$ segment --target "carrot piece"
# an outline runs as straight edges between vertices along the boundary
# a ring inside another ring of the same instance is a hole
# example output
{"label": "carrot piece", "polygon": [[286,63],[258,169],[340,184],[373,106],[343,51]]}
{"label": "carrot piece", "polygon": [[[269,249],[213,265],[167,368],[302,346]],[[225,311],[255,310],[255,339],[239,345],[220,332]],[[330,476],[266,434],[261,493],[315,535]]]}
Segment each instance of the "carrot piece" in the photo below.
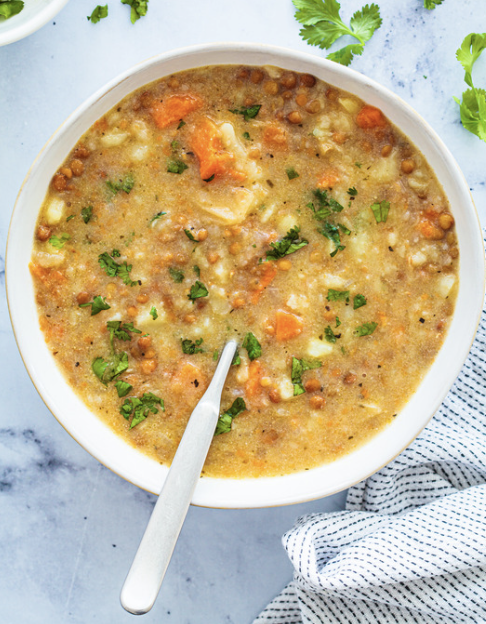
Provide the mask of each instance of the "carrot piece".
{"label": "carrot piece", "polygon": [[318,188],[327,189],[332,188],[339,180],[339,175],[334,171],[331,171],[324,173],[317,183]]}
{"label": "carrot piece", "polygon": [[224,150],[222,142],[218,132],[217,126],[207,117],[198,122],[194,130],[191,142],[192,149],[199,159],[201,179],[207,180],[213,176],[231,173],[234,160],[234,156]]}
{"label": "carrot piece", "polygon": [[263,141],[266,146],[273,149],[278,150],[284,150],[288,148],[287,134],[284,128],[279,124],[272,124],[265,127],[263,134]]}
{"label": "carrot piece", "polygon": [[303,327],[303,323],[300,317],[290,313],[280,310],[276,314],[276,336],[277,340],[282,341],[296,337],[301,334]]}
{"label": "carrot piece", "polygon": [[182,358],[179,363],[179,364],[171,379],[171,386],[173,391],[185,396],[189,399],[191,399],[202,394],[206,388],[207,382],[206,377],[200,368],[192,363]]}
{"label": "carrot piece", "polygon": [[443,239],[445,235],[443,230],[438,226],[433,223],[429,220],[422,220],[417,227],[420,232],[425,238],[433,240],[439,240]]}
{"label": "carrot piece", "polygon": [[371,106],[365,105],[358,114],[357,117],[356,122],[359,127],[366,130],[386,126],[387,122],[380,109]]}
{"label": "carrot piece", "polygon": [[245,393],[248,398],[254,397],[261,392],[262,388],[260,384],[260,380],[262,376],[262,366],[258,360],[253,360],[249,366],[249,376],[245,388]]}
{"label": "carrot piece", "polygon": [[265,262],[262,266],[262,272],[260,280],[250,298],[251,303],[255,306],[258,302],[261,294],[266,287],[272,282],[275,277],[277,273],[277,268],[274,262]]}
{"label": "carrot piece", "polygon": [[183,94],[181,95],[173,95],[162,101],[158,101],[151,107],[151,113],[155,123],[158,128],[165,128],[173,123],[178,122],[190,113],[202,107],[203,103],[202,99],[196,95]]}

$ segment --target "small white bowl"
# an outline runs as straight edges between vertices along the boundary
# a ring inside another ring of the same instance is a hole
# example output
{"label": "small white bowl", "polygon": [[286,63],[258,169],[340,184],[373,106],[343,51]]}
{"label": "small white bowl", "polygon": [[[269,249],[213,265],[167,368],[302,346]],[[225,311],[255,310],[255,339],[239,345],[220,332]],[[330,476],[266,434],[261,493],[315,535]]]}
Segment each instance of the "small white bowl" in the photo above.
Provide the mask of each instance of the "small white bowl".
{"label": "small white bowl", "polygon": [[60,11],[69,0],[24,0],[24,8],[20,13],[5,20],[0,20],[0,47],[19,40],[33,33],[42,27]]}
{"label": "small white bowl", "polygon": [[315,469],[281,477],[240,480],[201,478],[192,503],[208,507],[241,508],[283,505],[319,498],[342,490],[364,479],[388,463],[411,443],[437,410],[460,370],[474,338],[482,307],[484,292],[484,252],[480,224],[467,184],[453,157],[437,135],[413,109],[394,94],[365,76],[338,64],[304,53],[258,44],[212,44],[174,51],[155,57],[136,66],[109,83],[78,108],[52,137],[34,162],[19,193],[10,226],[7,254],[7,294],[13,327],[22,357],[34,384],[47,406],[69,433],[92,455],[122,477],[153,493],[159,493],[168,470],[126,443],[98,419],[73,392],[50,353],[40,331],[32,280],[28,268],[37,216],[52,177],[78,140],[94,122],[132,91],[163,76],[191,68],[215,64],[273,65],[299,72],[306,72],[342,89],[383,110],[384,114],[405,133],[424,155],[435,172],[450,202],[455,219],[460,251],[460,285],[456,307],[446,339],[435,361],[414,395],[392,423],[365,445],[343,458]]}

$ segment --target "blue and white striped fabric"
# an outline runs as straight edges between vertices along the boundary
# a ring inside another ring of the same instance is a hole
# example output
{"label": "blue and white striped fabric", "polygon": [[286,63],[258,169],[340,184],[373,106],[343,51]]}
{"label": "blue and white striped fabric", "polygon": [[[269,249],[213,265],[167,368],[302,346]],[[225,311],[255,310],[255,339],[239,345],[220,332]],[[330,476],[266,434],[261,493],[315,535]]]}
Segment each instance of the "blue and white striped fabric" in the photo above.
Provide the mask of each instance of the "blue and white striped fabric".
{"label": "blue and white striped fabric", "polygon": [[486,317],[484,311],[480,328],[468,359],[456,383],[432,421],[415,442],[390,464],[368,479],[349,490],[345,512],[305,515],[283,538],[283,543],[295,568],[294,579],[256,620],[253,624],[397,624],[478,624],[486,621]]}

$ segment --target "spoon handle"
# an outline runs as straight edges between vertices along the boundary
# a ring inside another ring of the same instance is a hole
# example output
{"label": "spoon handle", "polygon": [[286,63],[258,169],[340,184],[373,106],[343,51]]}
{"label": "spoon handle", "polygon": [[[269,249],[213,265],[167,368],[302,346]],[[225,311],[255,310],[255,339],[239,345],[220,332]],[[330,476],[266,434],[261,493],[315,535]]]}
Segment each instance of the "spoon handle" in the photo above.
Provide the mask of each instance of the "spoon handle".
{"label": "spoon handle", "polygon": [[159,591],[181,529],[212,440],[220,412],[221,394],[237,345],[236,341],[229,341],[223,351],[211,383],[192,413],[164,484],[122,589],[120,600],[124,609],[133,614],[140,615],[149,611],[152,607]]}

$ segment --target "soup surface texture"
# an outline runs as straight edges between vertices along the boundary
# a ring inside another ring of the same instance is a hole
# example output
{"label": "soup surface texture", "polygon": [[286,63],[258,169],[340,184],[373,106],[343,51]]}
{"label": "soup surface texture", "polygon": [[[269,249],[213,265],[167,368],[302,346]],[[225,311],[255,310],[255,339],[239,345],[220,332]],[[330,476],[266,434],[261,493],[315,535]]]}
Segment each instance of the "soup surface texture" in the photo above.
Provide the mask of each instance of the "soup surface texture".
{"label": "soup surface texture", "polygon": [[49,347],[71,386],[103,421],[127,441],[163,464],[170,464],[194,405],[205,391],[226,340],[234,337],[241,345],[223,392],[222,413],[204,470],[206,476],[238,478],[288,474],[330,462],[358,447],[392,421],[416,388],[441,347],[453,310],[457,290],[458,250],[453,218],[443,191],[422,155],[377,109],[309,75],[268,67],[210,66],[168,76],[129,95],[88,130],[54,176],[37,224],[30,267],[36,288],[40,324]]}

